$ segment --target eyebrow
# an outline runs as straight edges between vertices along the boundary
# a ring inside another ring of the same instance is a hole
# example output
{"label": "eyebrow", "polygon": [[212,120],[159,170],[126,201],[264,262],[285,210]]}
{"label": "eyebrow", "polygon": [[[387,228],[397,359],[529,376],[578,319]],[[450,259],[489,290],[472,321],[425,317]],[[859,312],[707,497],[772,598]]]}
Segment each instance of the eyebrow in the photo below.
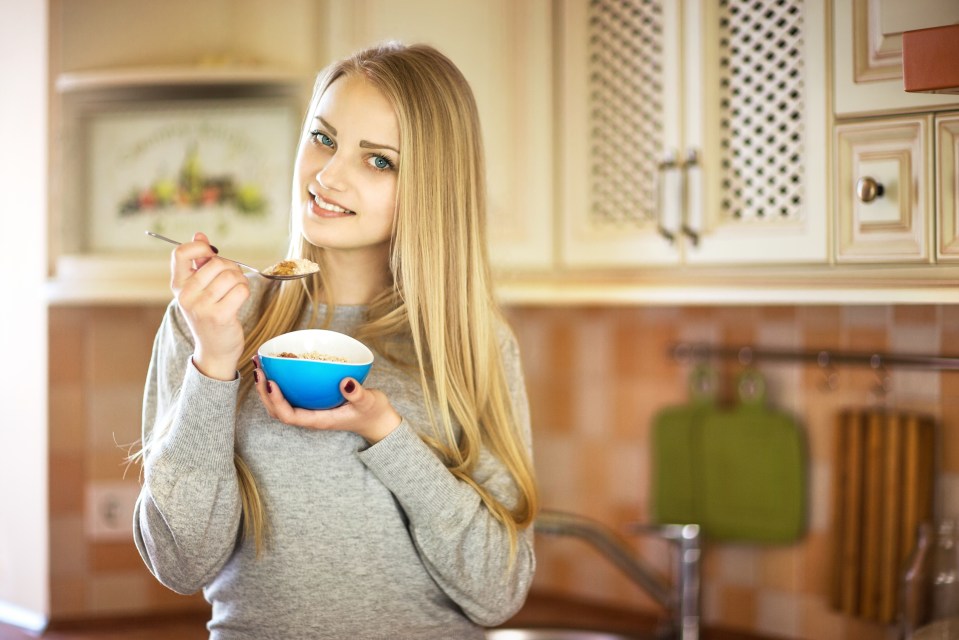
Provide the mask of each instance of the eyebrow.
{"label": "eyebrow", "polygon": [[[388,149],[398,154],[400,153],[398,149],[389,145],[371,142],[366,140],[362,140],[358,143],[361,148],[374,149]],[[320,116],[316,116],[315,118],[334,135],[337,135],[337,130],[330,123]]]}

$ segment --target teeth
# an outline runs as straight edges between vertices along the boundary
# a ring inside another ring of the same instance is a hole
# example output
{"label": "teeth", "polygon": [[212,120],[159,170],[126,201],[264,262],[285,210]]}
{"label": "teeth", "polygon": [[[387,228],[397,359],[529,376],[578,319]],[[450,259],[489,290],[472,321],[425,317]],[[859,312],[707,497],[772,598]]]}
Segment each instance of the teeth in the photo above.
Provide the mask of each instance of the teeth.
{"label": "teeth", "polygon": [[345,213],[351,213],[351,211],[345,209],[327,202],[319,198],[315,198],[316,204],[322,209],[334,212]]}

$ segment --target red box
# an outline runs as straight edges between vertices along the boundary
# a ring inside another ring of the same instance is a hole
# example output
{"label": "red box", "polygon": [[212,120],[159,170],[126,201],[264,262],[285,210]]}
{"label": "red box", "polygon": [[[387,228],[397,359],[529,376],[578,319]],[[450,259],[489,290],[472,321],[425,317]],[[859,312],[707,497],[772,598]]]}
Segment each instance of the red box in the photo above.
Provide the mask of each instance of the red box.
{"label": "red box", "polygon": [[902,37],[903,77],[905,92],[922,92],[959,94],[959,24],[903,32]]}

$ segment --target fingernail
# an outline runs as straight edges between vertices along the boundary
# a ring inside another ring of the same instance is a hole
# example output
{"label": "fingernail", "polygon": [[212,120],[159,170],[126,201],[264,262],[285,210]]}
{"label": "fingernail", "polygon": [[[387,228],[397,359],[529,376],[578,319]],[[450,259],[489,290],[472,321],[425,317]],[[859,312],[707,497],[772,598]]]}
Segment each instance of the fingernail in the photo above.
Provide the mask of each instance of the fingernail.
{"label": "fingernail", "polygon": [[348,393],[352,393],[355,389],[355,384],[353,380],[349,380],[344,387],[345,392]]}
{"label": "fingernail", "polygon": [[212,245],[210,245],[211,250],[216,254],[220,253],[219,252],[218,248]]}
{"label": "fingernail", "polygon": [[254,382],[257,383],[259,383],[259,377],[257,372],[255,368],[253,371]]}
{"label": "fingernail", "polygon": [[272,393],[272,386],[270,382],[268,380],[266,383],[266,388],[268,393]]}

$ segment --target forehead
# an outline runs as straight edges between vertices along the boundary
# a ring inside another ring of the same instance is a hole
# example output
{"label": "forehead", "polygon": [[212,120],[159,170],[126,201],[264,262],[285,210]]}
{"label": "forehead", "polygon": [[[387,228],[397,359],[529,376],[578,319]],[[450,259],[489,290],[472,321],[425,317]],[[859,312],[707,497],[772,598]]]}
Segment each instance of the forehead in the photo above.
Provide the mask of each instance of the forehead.
{"label": "forehead", "polygon": [[325,119],[331,126],[336,128],[338,136],[353,135],[363,138],[376,137],[376,141],[386,143],[390,142],[398,143],[399,131],[395,110],[382,92],[371,81],[361,74],[343,75],[332,83],[320,98],[313,116]]}

